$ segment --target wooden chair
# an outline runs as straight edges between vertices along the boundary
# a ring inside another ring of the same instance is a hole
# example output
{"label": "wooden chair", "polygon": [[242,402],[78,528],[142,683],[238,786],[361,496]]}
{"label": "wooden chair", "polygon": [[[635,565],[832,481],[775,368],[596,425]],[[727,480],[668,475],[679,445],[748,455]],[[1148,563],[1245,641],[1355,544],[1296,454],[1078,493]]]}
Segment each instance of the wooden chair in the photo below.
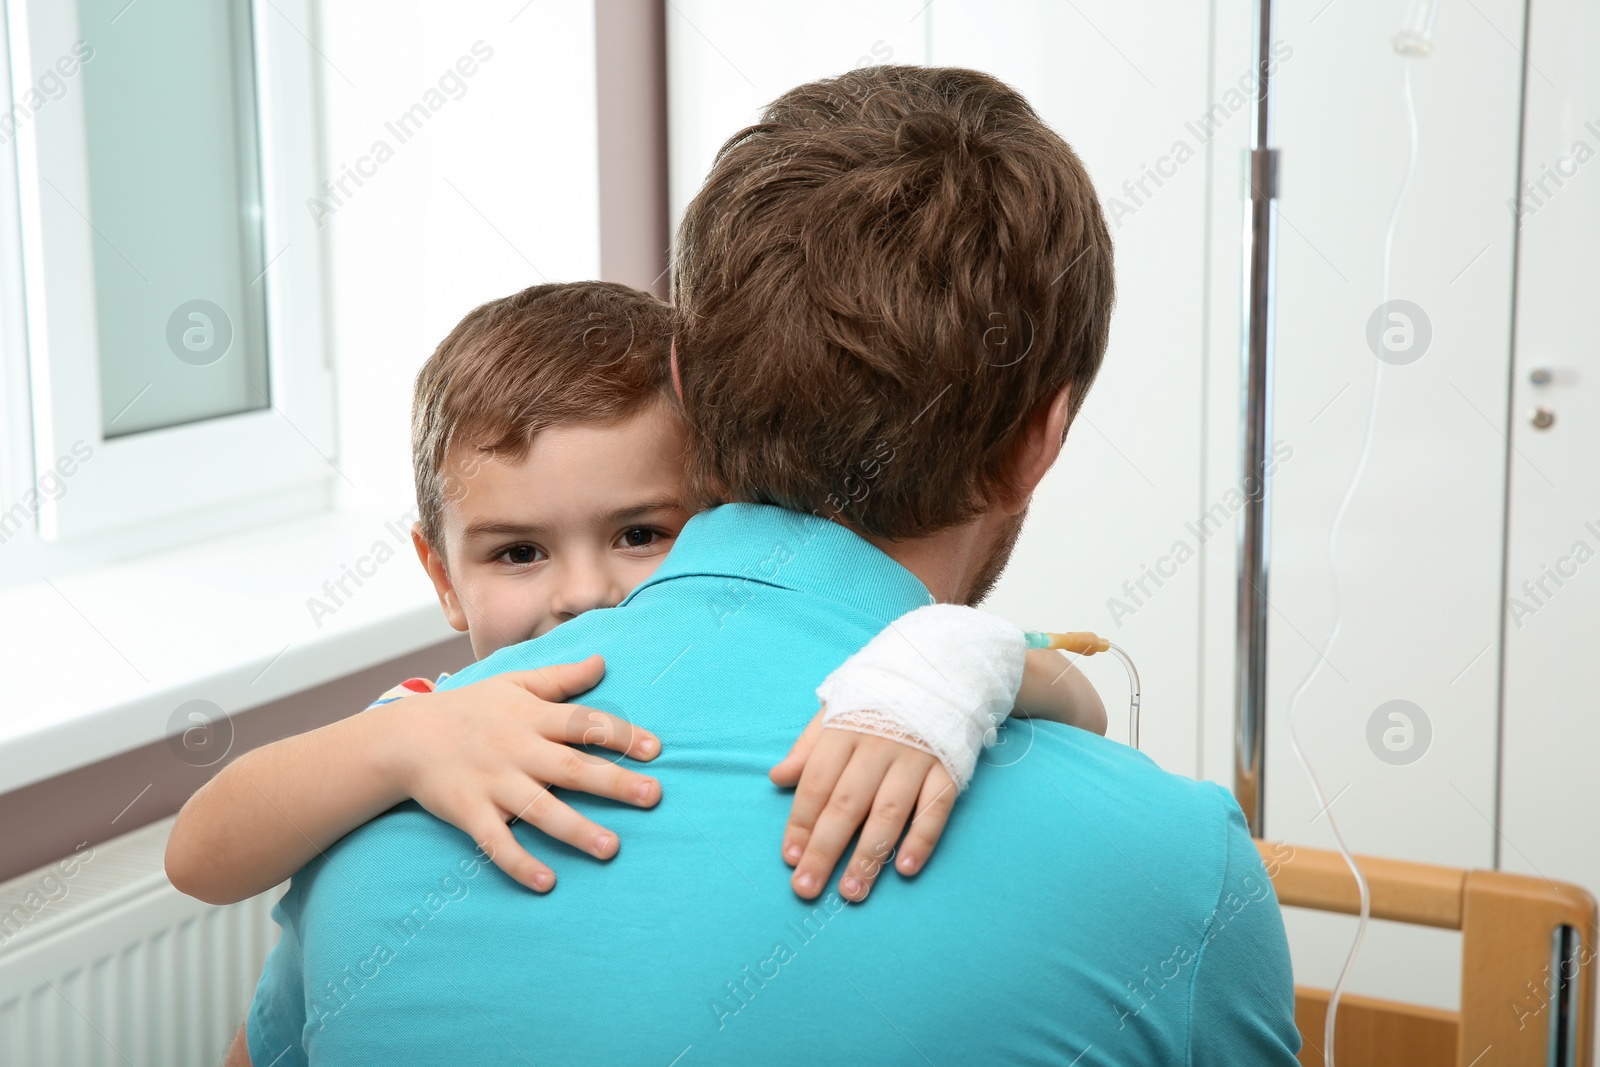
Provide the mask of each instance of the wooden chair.
{"label": "wooden chair", "polygon": [[[1597,917],[1595,899],[1579,886],[1495,871],[1459,869],[1380,858],[1356,856],[1370,887],[1372,917],[1462,931],[1463,959],[1460,1011],[1454,1012],[1375,998],[1343,995],[1339,1006],[1335,1053],[1337,1064],[1364,1067],[1540,1067],[1548,1064],[1593,1067]],[[1356,882],[1338,853],[1257,840],[1281,905],[1352,914],[1359,912]],[[1319,1067],[1329,991],[1296,987],[1296,1022],[1304,1040],[1299,1062],[1306,1067]]]}

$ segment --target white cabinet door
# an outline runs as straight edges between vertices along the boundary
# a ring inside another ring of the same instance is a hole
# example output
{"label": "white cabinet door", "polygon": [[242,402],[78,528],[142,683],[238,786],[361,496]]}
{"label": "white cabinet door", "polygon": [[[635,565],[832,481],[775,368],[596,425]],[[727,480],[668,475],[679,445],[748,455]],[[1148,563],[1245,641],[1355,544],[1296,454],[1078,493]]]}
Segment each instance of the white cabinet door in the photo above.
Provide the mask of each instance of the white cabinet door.
{"label": "white cabinet door", "polygon": [[[1600,39],[1600,9],[1582,0],[1538,0],[1530,16],[1514,372],[1512,382],[1502,755],[1500,859],[1503,869],[1575,882],[1600,895],[1600,716],[1600,487],[1600,161],[1600,69],[1593,56]],[[1593,955],[1596,932],[1588,931],[1582,949]],[[1542,990],[1545,975],[1527,975],[1533,990]],[[1543,1014],[1531,991],[1525,1008]]]}

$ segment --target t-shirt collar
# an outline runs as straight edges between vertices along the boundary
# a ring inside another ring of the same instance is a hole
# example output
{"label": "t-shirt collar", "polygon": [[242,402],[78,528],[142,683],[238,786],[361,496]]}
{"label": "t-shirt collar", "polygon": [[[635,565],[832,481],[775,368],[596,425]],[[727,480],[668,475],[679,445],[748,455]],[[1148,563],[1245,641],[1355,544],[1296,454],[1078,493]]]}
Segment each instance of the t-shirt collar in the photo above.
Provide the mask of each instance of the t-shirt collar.
{"label": "t-shirt collar", "polygon": [[933,602],[933,597],[919,579],[877,547],[837,522],[768,504],[726,504],[697,514],[685,525],[671,551],[656,572],[622,602],[626,603],[650,587],[680,576],[724,577],[814,594],[841,602],[880,620],[884,625],[912,609]]}

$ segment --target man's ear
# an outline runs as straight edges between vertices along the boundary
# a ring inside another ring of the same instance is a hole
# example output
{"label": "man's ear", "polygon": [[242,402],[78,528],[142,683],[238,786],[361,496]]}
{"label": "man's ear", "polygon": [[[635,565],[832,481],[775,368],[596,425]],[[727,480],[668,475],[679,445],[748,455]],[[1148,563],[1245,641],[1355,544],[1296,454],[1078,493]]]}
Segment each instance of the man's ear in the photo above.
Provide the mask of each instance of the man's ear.
{"label": "man's ear", "polygon": [[423,535],[421,523],[413,523],[411,534],[414,547],[423,566],[434,586],[442,609],[450,625],[458,631],[467,632],[469,628],[467,620],[446,568],[444,556],[430,545]]}
{"label": "man's ear", "polygon": [[1060,455],[1071,410],[1071,384],[1065,384],[1052,397],[1038,405],[1030,417],[1011,461],[1011,471],[998,495],[997,503],[1004,513],[1014,515],[1025,512],[1033,493]]}

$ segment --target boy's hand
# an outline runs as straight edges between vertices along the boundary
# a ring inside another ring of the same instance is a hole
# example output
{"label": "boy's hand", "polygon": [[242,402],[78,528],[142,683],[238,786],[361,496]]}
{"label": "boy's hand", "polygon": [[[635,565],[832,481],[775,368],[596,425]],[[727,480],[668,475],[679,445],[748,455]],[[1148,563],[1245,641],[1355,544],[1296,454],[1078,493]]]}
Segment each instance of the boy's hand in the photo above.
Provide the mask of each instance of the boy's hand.
{"label": "boy's hand", "polygon": [[841,895],[855,903],[865,899],[910,819],[910,827],[894,864],[902,875],[913,875],[922,868],[937,843],[952,810],[957,791],[954,782],[937,758],[919,749],[884,738],[824,726],[821,712],[810,722],[785,759],[768,773],[776,785],[797,787],[782,846],[784,860],[796,868],[790,884],[801,898],[814,899],[826,884],[852,836],[860,829],[860,841],[840,883]]}
{"label": "boy's hand", "polygon": [[617,835],[579,814],[552,794],[551,786],[579,790],[641,807],[652,807],[661,797],[659,782],[571,746],[598,745],[640,760],[652,760],[662,748],[656,736],[617,717],[583,705],[556,703],[593,687],[604,674],[604,660],[596,654],[583,662],[504,674],[453,690],[410,696],[368,712],[393,718],[389,764],[407,793],[431,813],[466,832],[502,870],[523,885],[544,893],[556,883],[553,871],[522,848],[506,824],[517,817],[557,839],[601,859],[609,859],[619,849]]}

